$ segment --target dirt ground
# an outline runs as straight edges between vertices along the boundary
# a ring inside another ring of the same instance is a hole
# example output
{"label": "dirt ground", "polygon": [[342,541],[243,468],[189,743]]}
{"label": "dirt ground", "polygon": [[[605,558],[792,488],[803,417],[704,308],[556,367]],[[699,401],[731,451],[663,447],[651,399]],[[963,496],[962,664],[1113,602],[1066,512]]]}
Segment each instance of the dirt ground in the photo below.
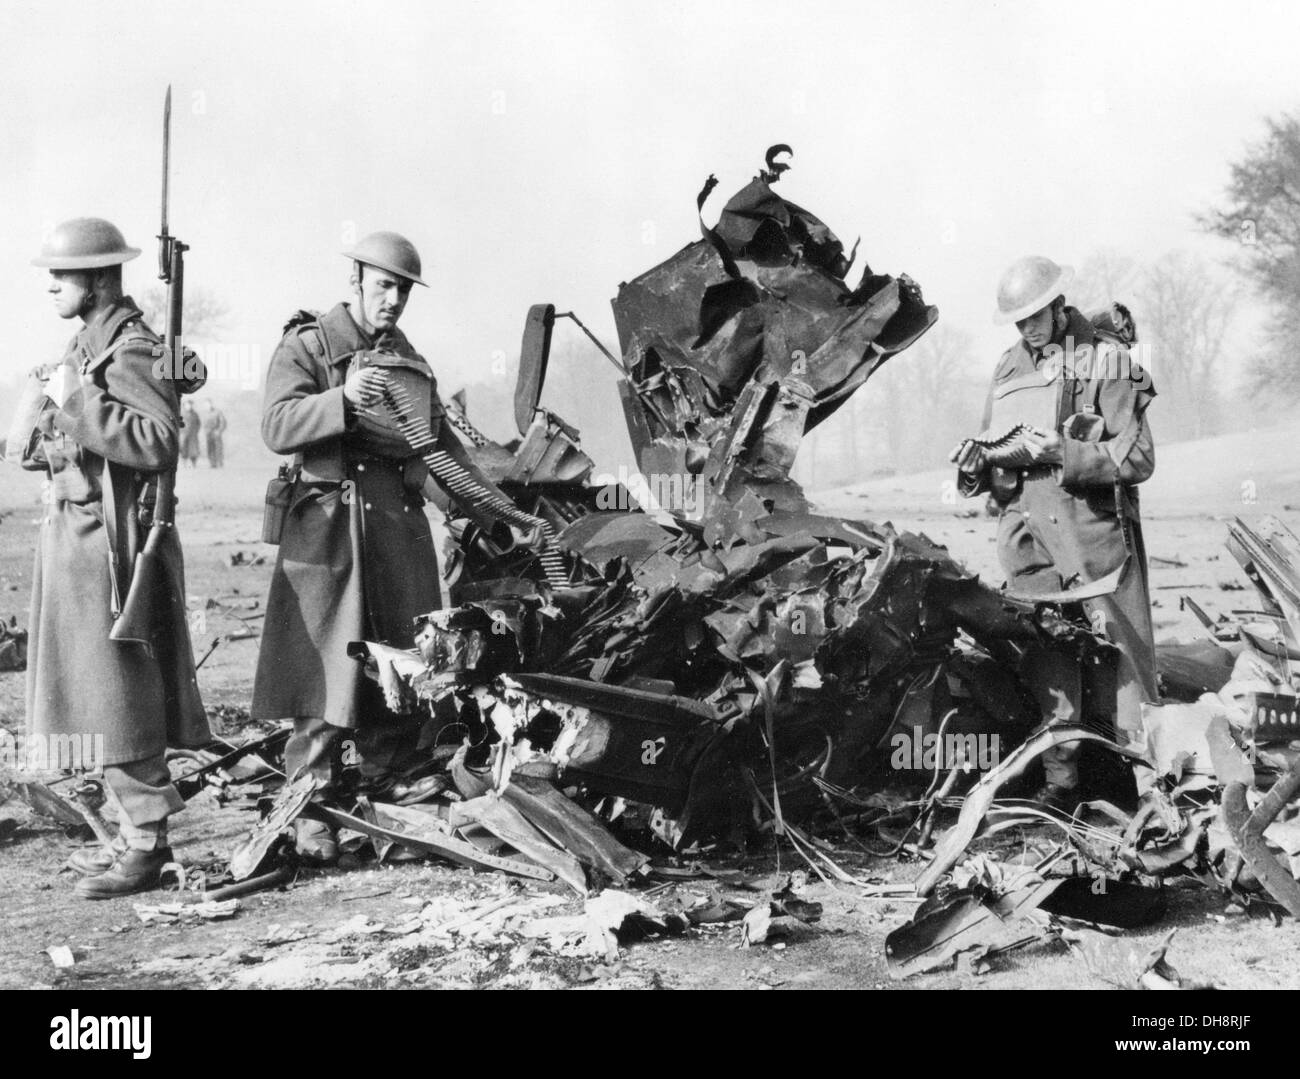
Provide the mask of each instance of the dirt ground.
{"label": "dirt ground", "polygon": [[[884,937],[909,918],[916,900],[867,898],[851,887],[809,883],[802,897],[824,904],[822,920],[809,928],[797,923],[778,943],[743,947],[738,922],[627,944],[612,963],[524,942],[481,914],[513,907],[549,916],[579,912],[582,904],[557,886],[522,884],[427,862],[304,874],[288,889],[245,898],[235,916],[223,920],[144,924],[134,905],[166,902],[164,892],[96,904],[76,900],[64,862],[72,846],[57,830],[30,822],[25,806],[0,804],[0,817],[23,822],[0,841],[0,988],[45,987],[530,986],[713,988],[1104,988],[1060,944],[1032,947],[999,959],[986,974],[952,971],[893,983],[885,967]],[[1300,531],[1300,476],[1289,462],[1296,431],[1282,428],[1167,449],[1144,499],[1147,550],[1156,560],[1151,571],[1158,637],[1196,637],[1199,625],[1179,609],[1179,595],[1189,594],[1211,613],[1253,605],[1244,577],[1223,547],[1227,520],[1273,513]],[[1168,958],[1185,977],[1227,988],[1300,988],[1300,969],[1291,960],[1300,942],[1300,925],[1233,911],[1224,897],[1193,883],[1169,887],[1170,913],[1160,924],[1133,935],[1145,946],[1178,929]],[[178,489],[191,607],[217,594],[262,601],[270,566],[230,566],[232,553],[269,553],[258,543],[263,485],[272,471],[260,461],[222,470],[183,472]],[[951,500],[943,472],[824,494],[819,501],[828,510],[926,532],[969,565],[996,580],[992,521]],[[40,492],[37,479],[6,468],[0,490],[0,612],[25,624]],[[250,811],[219,806],[204,792],[173,822],[173,845],[179,860],[191,864],[227,854],[254,820]],[[199,673],[207,705],[248,706],[258,641],[222,643]],[[690,880],[660,890],[657,902],[688,906],[709,893],[748,905],[759,895],[724,882]],[[794,855],[757,852],[736,867],[769,884],[804,866]],[[23,730],[23,674],[0,674],[0,724],[14,732]],[[920,872],[916,861],[853,861],[857,873],[903,884]],[[214,615],[194,634],[196,651],[240,624],[226,615]],[[58,968],[45,949],[70,948],[74,966]]]}

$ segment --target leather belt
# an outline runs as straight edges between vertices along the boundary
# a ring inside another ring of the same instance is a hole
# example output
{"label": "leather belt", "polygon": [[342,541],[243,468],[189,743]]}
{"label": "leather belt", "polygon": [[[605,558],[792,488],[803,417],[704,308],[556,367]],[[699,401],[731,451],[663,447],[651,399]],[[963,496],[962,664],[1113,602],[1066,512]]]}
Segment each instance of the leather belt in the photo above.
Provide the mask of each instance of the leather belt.
{"label": "leather belt", "polygon": [[379,467],[391,467],[399,471],[404,470],[406,458],[392,457],[361,452],[347,451],[344,456],[344,463],[345,467],[359,464],[372,465]]}

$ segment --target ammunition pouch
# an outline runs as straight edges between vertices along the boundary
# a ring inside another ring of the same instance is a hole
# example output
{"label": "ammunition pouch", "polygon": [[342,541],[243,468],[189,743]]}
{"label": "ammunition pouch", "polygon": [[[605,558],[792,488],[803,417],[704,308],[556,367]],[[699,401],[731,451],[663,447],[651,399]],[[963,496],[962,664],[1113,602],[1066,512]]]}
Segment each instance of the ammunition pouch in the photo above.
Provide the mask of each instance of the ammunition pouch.
{"label": "ammunition pouch", "polygon": [[301,474],[300,467],[285,464],[280,467],[278,474],[268,484],[266,491],[261,539],[263,543],[276,545],[280,543]]}
{"label": "ammunition pouch", "polygon": [[1062,427],[1062,434],[1066,437],[1079,441],[1095,442],[1100,441],[1105,429],[1105,424],[1101,415],[1096,410],[1090,410],[1075,413],[1067,417]]}

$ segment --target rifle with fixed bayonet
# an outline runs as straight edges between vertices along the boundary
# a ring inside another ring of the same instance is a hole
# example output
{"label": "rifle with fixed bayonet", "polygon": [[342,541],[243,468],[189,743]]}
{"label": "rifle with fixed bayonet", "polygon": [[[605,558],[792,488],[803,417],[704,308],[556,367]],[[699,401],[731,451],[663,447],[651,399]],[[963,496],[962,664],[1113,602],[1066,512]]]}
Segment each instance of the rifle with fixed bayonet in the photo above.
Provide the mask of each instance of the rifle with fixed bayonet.
{"label": "rifle with fixed bayonet", "polygon": [[[161,627],[167,623],[157,605],[183,602],[168,586],[161,547],[174,522],[176,470],[174,466],[157,475],[150,530],[144,546],[135,559],[129,591],[110,633],[110,639],[149,644]],[[168,377],[180,382],[185,362],[182,322],[184,282],[184,254],[189,247],[169,231],[169,182],[171,91],[170,85],[165,96],[163,127],[161,216],[158,255],[159,277],[167,287],[163,341],[157,350],[162,354],[154,366],[155,377]]]}

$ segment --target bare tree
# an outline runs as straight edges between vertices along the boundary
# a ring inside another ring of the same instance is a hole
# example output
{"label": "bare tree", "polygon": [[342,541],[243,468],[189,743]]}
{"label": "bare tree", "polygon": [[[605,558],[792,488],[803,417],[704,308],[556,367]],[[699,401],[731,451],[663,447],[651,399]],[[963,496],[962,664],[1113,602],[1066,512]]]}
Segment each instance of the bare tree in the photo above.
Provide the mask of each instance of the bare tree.
{"label": "bare tree", "polygon": [[1093,313],[1117,301],[1130,305],[1141,274],[1141,268],[1135,260],[1117,249],[1105,248],[1093,252],[1080,265],[1074,284],[1070,287],[1068,299],[1075,307],[1087,314]]}
{"label": "bare tree", "polygon": [[966,331],[941,322],[902,355],[892,358],[859,395],[869,400],[875,395],[874,405],[888,441],[892,463],[897,472],[913,472],[941,466],[951,445],[978,425],[986,381],[993,365],[976,363],[972,336]]}
{"label": "bare tree", "polygon": [[[209,290],[201,287],[190,287],[185,290],[183,309],[184,334],[187,340],[197,341],[211,336],[223,327],[229,315],[229,307]],[[161,286],[148,288],[141,296],[140,305],[146,321],[157,333],[162,333],[166,315],[166,291]]]}
{"label": "bare tree", "polygon": [[1215,432],[1221,419],[1217,411],[1227,361],[1225,348],[1238,306],[1239,290],[1211,271],[1206,261],[1180,250],[1164,255],[1144,271],[1133,308],[1140,340],[1150,344],[1150,363],[1157,391],[1167,400],[1161,414],[1168,417],[1177,436],[1199,438]]}

